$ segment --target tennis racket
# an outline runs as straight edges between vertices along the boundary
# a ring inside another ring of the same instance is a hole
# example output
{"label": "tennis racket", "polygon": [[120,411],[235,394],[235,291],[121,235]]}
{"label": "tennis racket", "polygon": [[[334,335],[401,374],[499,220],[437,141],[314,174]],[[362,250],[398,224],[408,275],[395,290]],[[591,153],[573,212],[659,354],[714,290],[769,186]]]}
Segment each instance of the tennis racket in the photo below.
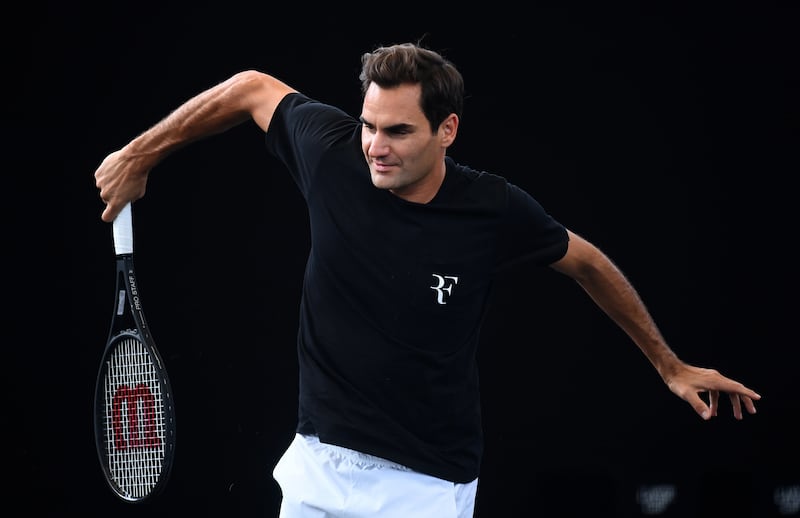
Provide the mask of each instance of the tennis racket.
{"label": "tennis racket", "polygon": [[96,447],[106,480],[115,494],[125,502],[142,502],[162,491],[168,479],[175,452],[176,423],[173,395],[163,360],[157,350],[143,313],[142,296],[137,280],[133,260],[133,229],[131,204],[129,202],[113,222],[113,238],[116,257],[116,288],[110,330],[96,382],[94,406],[94,426]]}

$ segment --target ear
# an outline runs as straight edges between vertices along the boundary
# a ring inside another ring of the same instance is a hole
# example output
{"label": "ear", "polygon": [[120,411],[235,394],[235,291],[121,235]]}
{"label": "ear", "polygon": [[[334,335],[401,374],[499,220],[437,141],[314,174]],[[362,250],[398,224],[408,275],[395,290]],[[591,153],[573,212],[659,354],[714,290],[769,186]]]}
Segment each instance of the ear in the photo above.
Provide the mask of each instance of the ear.
{"label": "ear", "polygon": [[438,133],[441,145],[446,148],[453,144],[457,134],[459,123],[459,117],[454,113],[452,113],[440,124]]}

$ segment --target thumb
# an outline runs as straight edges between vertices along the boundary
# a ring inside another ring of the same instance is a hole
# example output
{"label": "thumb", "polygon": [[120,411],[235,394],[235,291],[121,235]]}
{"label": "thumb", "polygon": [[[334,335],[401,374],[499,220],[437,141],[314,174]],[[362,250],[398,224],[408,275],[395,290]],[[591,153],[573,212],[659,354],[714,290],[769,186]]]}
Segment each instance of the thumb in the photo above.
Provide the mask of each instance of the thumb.
{"label": "thumb", "polygon": [[707,420],[711,418],[712,414],[710,409],[708,405],[701,399],[697,393],[693,393],[693,395],[687,398],[688,403],[692,406],[695,411],[703,420]]}
{"label": "thumb", "polygon": [[104,210],[101,215],[102,221],[109,223],[113,222],[121,210],[119,204],[109,202],[106,206]]}

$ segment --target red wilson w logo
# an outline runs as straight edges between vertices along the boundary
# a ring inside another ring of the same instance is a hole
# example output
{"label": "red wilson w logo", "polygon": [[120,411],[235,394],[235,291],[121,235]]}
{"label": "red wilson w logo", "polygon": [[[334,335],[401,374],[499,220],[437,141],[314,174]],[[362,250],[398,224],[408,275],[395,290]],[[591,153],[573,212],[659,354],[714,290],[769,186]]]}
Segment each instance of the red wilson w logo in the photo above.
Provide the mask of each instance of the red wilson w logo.
{"label": "red wilson w logo", "polygon": [[154,449],[160,447],[162,441],[157,434],[156,404],[154,396],[146,384],[141,383],[132,388],[124,384],[119,386],[114,393],[112,404],[112,419],[114,442],[114,446],[117,450],[140,449]]}

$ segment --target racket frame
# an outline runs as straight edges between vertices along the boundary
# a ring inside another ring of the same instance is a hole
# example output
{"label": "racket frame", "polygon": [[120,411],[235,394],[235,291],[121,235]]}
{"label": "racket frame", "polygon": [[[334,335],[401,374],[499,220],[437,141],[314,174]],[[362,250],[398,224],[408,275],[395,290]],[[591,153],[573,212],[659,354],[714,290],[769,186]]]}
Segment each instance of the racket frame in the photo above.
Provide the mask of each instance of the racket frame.
{"label": "racket frame", "polygon": [[[133,260],[133,242],[130,203],[113,223],[116,258],[116,284],[113,313],[109,332],[95,387],[94,416],[95,439],[98,456],[106,481],[116,496],[127,502],[136,503],[144,502],[162,492],[169,478],[174,461],[176,428],[173,393],[164,362],[156,346],[144,315],[142,300]],[[108,405],[106,399],[106,374],[116,349],[131,339],[140,343],[154,368],[162,397],[162,403],[164,416],[163,427],[164,454],[157,482],[143,495],[132,494],[117,482],[109,464],[108,446],[109,422],[114,419],[108,416]]]}

